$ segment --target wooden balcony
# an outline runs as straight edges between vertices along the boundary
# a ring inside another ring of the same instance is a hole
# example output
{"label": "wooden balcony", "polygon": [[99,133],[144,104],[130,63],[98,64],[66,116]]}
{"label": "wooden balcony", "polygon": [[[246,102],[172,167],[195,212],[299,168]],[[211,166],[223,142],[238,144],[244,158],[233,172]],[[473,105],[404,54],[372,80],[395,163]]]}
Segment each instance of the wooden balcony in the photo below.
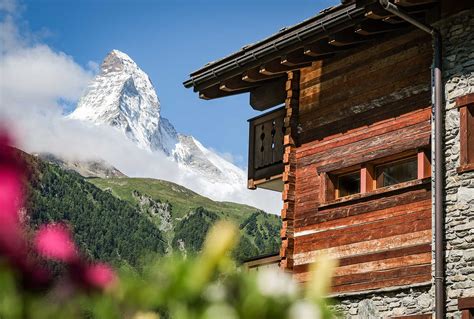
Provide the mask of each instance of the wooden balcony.
{"label": "wooden balcony", "polygon": [[249,120],[249,149],[248,182],[248,187],[254,189],[258,187],[278,191],[283,191],[282,174],[284,170],[283,160],[284,148],[283,144],[284,130],[284,121],[285,109],[282,107]]}

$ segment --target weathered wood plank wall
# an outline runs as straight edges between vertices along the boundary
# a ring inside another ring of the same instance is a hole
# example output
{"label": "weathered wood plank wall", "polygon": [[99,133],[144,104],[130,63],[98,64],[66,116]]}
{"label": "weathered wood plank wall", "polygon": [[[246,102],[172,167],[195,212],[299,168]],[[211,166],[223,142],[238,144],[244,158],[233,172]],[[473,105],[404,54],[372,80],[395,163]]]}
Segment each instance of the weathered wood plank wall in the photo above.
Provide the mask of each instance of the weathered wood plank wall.
{"label": "weathered wood plank wall", "polygon": [[304,282],[308,277],[308,266],[321,251],[341,259],[332,288],[336,294],[427,282],[431,281],[431,194],[429,181],[405,188],[361,199],[324,206],[322,192],[323,179],[321,172],[328,172],[429,145],[431,132],[430,87],[431,44],[430,38],[419,32],[404,33],[387,41],[380,41],[342,57],[327,59],[302,70],[300,75],[299,120],[299,144],[296,149],[294,222],[294,243],[292,259],[295,277]]}

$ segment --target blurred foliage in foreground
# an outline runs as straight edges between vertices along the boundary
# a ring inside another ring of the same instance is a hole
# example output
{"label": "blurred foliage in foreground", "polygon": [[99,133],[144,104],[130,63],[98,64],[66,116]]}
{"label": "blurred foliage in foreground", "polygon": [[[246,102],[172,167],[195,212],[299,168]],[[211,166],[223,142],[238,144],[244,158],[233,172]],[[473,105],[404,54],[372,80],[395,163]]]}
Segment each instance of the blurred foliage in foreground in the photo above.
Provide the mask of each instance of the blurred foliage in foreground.
{"label": "blurred foliage in foreground", "polygon": [[117,278],[93,289],[84,285],[78,285],[73,273],[65,277],[60,278],[47,288],[28,288],[28,284],[23,283],[21,274],[13,272],[4,262],[0,272],[0,318],[117,318],[150,319],[154,318],[197,319],[279,318],[302,319],[334,318],[324,298],[333,267],[329,260],[323,259],[315,265],[314,278],[305,286],[297,284],[289,275],[278,270],[267,269],[256,272],[248,272],[237,269],[229,255],[230,250],[234,247],[237,230],[233,225],[221,221],[210,231],[201,254],[192,258],[168,257],[149,262],[141,273],[128,269],[121,269]]}

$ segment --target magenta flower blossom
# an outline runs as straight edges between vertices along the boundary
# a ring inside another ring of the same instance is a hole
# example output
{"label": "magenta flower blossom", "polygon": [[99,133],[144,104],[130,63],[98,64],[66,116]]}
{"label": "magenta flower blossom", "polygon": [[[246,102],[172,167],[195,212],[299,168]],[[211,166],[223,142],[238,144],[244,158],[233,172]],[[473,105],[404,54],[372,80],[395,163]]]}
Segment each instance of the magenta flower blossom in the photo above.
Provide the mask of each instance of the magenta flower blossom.
{"label": "magenta flower blossom", "polygon": [[35,238],[35,245],[39,254],[45,258],[69,263],[78,258],[78,255],[76,247],[66,226],[59,224],[49,224],[51,225],[42,226],[38,231]]}
{"label": "magenta flower blossom", "polygon": [[19,219],[19,212],[21,204],[21,184],[20,179],[16,171],[8,168],[0,167],[0,225],[6,227],[17,226]]}
{"label": "magenta flower blossom", "polygon": [[85,270],[84,275],[85,284],[94,288],[105,289],[110,287],[116,282],[117,278],[115,273],[109,265],[102,263],[92,265],[88,266]]}
{"label": "magenta flower blossom", "polygon": [[25,254],[26,243],[23,237],[22,229],[20,223],[19,213],[22,203],[22,184],[21,182],[22,172],[12,150],[8,145],[9,141],[8,137],[0,131],[0,254],[4,254],[15,263],[22,263]]}

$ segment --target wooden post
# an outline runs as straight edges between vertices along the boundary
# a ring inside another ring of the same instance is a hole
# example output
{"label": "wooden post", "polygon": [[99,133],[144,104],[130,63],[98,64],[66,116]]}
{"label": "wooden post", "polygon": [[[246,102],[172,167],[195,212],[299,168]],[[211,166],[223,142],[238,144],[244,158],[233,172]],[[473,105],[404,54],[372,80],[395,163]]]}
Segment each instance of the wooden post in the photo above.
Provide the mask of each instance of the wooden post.
{"label": "wooden post", "polygon": [[366,193],[371,191],[375,189],[375,177],[374,166],[371,164],[365,164],[361,169],[361,193]]}
{"label": "wooden post", "polygon": [[423,179],[431,176],[431,164],[426,150],[420,150],[417,154],[417,161],[418,169],[417,178],[419,179]]}

